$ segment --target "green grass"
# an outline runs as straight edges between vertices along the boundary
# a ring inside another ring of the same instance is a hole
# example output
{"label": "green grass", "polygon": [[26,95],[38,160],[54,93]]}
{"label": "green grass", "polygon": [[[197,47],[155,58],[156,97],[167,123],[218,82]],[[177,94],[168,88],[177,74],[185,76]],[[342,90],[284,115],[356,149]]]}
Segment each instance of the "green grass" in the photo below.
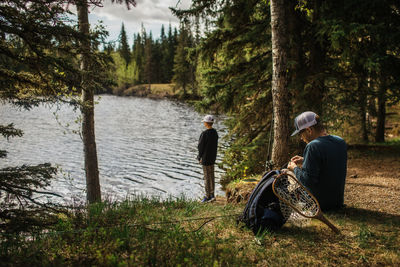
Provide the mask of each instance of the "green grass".
{"label": "green grass", "polygon": [[[323,224],[314,220],[309,226],[299,227],[287,224],[277,233],[262,233],[255,238],[250,230],[236,224],[236,215],[243,210],[243,205],[218,204],[203,204],[182,199],[161,201],[157,199],[140,198],[120,203],[102,203],[90,206],[87,212],[83,209],[76,209],[68,216],[60,215],[59,223],[53,228],[39,234],[32,234],[27,238],[12,236],[2,237],[0,262],[4,265],[14,266],[83,265],[112,266],[294,266],[317,265],[330,266],[373,265],[398,266],[400,262],[400,217],[392,215],[349,207],[338,212],[325,214],[329,219],[341,229],[342,235],[336,235]],[[213,216],[218,217],[210,221]]]}

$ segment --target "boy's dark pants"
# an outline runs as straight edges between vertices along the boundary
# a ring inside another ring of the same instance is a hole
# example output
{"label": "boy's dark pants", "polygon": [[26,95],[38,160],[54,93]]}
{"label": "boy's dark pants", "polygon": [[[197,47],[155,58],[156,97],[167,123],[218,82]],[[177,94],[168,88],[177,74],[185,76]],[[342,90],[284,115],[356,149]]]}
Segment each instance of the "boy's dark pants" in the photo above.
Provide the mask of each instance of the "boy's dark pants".
{"label": "boy's dark pants", "polygon": [[212,196],[214,196],[215,184],[214,165],[209,165],[207,166],[203,165],[204,178],[205,182],[205,187],[206,197],[209,198]]}

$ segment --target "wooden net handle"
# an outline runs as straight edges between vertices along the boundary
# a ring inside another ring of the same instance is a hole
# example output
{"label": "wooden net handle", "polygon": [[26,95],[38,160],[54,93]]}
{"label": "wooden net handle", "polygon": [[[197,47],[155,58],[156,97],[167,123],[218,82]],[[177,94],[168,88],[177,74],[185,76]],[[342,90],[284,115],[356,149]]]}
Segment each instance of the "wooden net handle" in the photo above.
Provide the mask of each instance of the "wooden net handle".
{"label": "wooden net handle", "polygon": [[323,212],[318,212],[316,216],[313,218],[315,218],[321,221],[327,225],[334,233],[335,231],[335,234],[340,234],[340,233],[339,229],[332,224],[322,213]]}

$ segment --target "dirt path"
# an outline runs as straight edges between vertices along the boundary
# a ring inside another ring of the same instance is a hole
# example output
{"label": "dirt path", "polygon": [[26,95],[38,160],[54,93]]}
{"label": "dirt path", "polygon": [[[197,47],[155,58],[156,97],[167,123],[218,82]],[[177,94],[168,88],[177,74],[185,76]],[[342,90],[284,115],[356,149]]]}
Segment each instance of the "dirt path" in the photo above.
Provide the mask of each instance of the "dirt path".
{"label": "dirt path", "polygon": [[400,215],[400,151],[396,148],[390,149],[377,147],[362,149],[353,153],[350,150],[348,164],[348,172],[345,191],[345,204],[353,207],[382,212],[394,215]]}

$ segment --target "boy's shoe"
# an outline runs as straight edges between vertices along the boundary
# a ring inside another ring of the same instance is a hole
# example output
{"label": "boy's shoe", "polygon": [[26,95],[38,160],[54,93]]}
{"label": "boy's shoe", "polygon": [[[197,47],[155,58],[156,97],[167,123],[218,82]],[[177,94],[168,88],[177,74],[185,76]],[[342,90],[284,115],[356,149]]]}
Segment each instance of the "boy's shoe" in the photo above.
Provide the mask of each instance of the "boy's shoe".
{"label": "boy's shoe", "polygon": [[201,203],[205,203],[209,202],[210,198],[206,197],[204,197],[202,201],[201,202]]}
{"label": "boy's shoe", "polygon": [[216,200],[215,196],[214,195],[213,193],[210,197],[208,202],[212,202]]}
{"label": "boy's shoe", "polygon": [[214,196],[214,195],[209,196],[211,197],[204,197],[202,201],[200,202],[203,203],[207,203],[212,202],[216,200]]}
{"label": "boy's shoe", "polygon": [[213,197],[209,199],[208,202],[212,202],[217,200],[215,199],[217,198]]}

